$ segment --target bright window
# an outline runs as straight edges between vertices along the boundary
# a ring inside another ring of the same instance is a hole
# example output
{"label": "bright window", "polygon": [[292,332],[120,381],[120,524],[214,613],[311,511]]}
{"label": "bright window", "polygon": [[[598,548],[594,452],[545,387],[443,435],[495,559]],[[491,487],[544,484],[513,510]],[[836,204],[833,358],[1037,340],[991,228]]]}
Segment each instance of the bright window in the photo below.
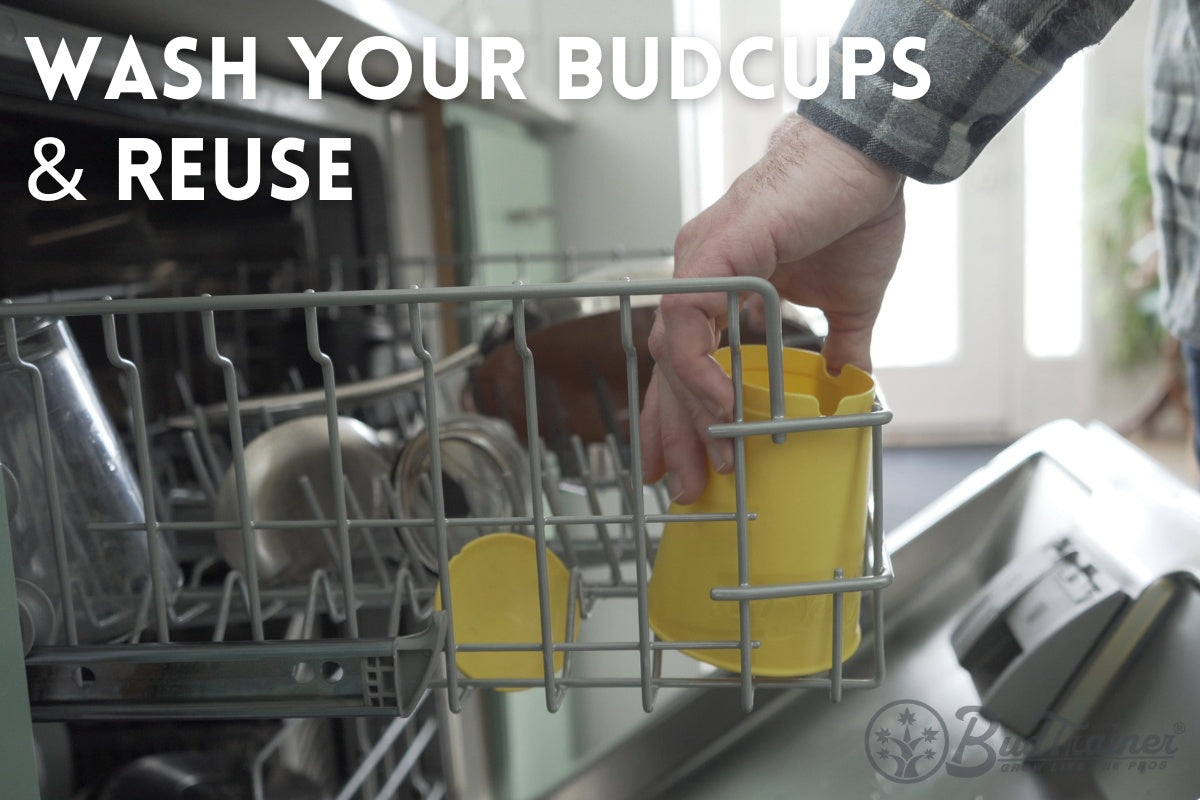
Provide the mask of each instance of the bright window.
{"label": "bright window", "polygon": [[[676,103],[678,110],[683,219],[690,219],[720,198],[727,187],[724,165],[724,113],[720,92],[713,92],[701,100]],[[721,0],[676,0],[674,8],[676,35],[698,37],[718,46],[720,42],[721,14]],[[689,70],[699,67],[696,61],[687,61]],[[689,84],[696,82],[697,76],[689,74],[687,80]]]}
{"label": "bright window", "polygon": [[[805,85],[811,83],[815,75],[815,41],[817,37],[836,37],[852,5],[852,0],[825,0],[821,2],[796,2],[792,0],[780,0],[781,32],[783,36],[801,37],[800,60],[801,73],[800,78]],[[785,91],[780,91],[785,110],[794,110],[797,102]]]}
{"label": "bright window", "polygon": [[908,181],[905,188],[906,212],[906,232],[903,251],[874,332],[872,354],[874,367],[906,367],[932,365],[953,360],[959,349],[959,337],[958,193],[957,184],[929,185]]}
{"label": "bright window", "polygon": [[[903,254],[875,331],[872,355],[875,366],[889,367],[926,365],[951,360],[958,349],[958,297],[957,260],[958,238],[957,189],[953,186],[929,187],[909,181],[906,191],[908,225]],[[781,0],[781,30],[786,34],[809,38],[801,50],[802,81],[809,83],[815,75],[814,42],[817,36],[836,37],[852,5],[851,0],[829,0],[817,3],[798,3],[793,0]],[[784,108],[795,108],[795,101],[785,97]]]}
{"label": "bright window", "polygon": [[1082,56],[1070,59],[1060,74],[1028,105],[1025,118],[1024,337],[1026,351],[1033,357],[1065,357],[1077,353],[1082,346],[1083,320],[1082,217],[1082,169],[1084,64]]}
{"label": "bright window", "polygon": [[[873,357],[876,367],[903,367],[931,365],[951,361],[960,350],[960,285],[958,275],[958,190],[956,186],[926,186],[910,181],[906,190],[908,226],[903,254],[875,331]],[[722,130],[729,121],[725,119],[718,91],[699,102],[679,103],[684,215],[688,219],[720,197],[732,175],[725,175]],[[806,84],[814,80],[817,37],[837,37],[853,0],[825,0],[821,2],[779,1],[779,36],[800,38],[800,80]],[[720,46],[721,0],[675,0],[676,34],[698,36]],[[780,90],[782,111],[794,110],[796,101]],[[820,330],[820,320],[813,323]]]}

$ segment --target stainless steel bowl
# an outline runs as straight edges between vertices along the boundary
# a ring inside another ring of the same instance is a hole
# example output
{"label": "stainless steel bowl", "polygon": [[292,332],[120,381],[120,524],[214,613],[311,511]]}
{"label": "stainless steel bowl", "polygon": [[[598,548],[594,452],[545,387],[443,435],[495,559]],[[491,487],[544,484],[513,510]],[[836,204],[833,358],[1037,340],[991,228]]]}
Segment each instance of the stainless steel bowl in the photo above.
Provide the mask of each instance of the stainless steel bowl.
{"label": "stainless steel bowl", "polygon": [[58,637],[58,615],[52,600],[37,584],[18,578],[16,582],[17,602],[20,628],[24,655],[28,655],[34,645],[42,645],[53,644]]}
{"label": "stainless steel bowl", "polygon": [[[256,521],[280,521],[326,519],[333,521],[335,495],[327,418],[322,415],[293,419],[271,429],[254,439],[244,450],[250,519]],[[314,569],[336,565],[336,548],[331,548],[321,530],[283,525],[257,530],[255,557],[259,579],[265,583],[281,583],[307,580]],[[337,420],[343,471],[366,519],[389,517],[385,492],[380,485],[380,478],[386,481],[389,469],[386,449],[373,429],[354,418],[341,417]],[[234,524],[240,519],[235,474],[231,467],[222,480],[215,506],[215,520]],[[215,534],[222,557],[236,570],[246,570],[242,533],[239,529],[222,529]],[[318,517],[303,489],[302,478],[307,477],[321,513]],[[366,531],[351,531],[351,545],[359,546]]]}

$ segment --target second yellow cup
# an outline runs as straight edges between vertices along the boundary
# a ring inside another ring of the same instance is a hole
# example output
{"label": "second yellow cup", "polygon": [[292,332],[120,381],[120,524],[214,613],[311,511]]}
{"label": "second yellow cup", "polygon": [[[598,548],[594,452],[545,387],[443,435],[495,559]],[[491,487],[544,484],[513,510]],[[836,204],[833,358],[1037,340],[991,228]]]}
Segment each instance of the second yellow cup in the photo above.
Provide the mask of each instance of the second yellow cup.
{"label": "second yellow cup", "polygon": [[[847,578],[862,575],[871,436],[870,427],[789,433],[786,443],[776,444],[769,435],[745,438],[746,509],[758,517],[748,522],[749,574],[752,587],[829,580],[839,567]],[[738,602],[711,600],[711,588],[738,586],[737,523],[731,522],[675,522],[665,525],[649,584],[649,622],[660,638],[669,641],[736,641],[740,638]],[[831,594],[751,601],[750,638],[762,643],[752,654],[751,673],[775,678],[827,671],[832,665],[833,600]],[[831,376],[820,354],[785,348],[783,362],[785,413],[791,419],[870,412],[876,388],[870,374],[850,366]],[[765,346],[742,346],[743,417],[747,421],[770,419],[769,376]],[[735,475],[720,475],[711,470],[702,498],[687,506],[672,505],[670,513],[731,513],[736,511]],[[843,655],[848,658],[860,644],[859,593],[846,593],[843,614]],[[742,668],[737,649],[685,650],[688,655],[735,673]],[[726,371],[731,372],[728,348],[714,354]]]}

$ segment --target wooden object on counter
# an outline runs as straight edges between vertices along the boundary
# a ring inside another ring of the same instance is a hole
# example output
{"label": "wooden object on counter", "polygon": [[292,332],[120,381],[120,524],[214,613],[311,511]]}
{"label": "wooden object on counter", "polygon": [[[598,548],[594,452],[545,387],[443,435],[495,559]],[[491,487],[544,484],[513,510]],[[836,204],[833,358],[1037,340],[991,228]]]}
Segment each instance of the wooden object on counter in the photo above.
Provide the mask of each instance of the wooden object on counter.
{"label": "wooden object on counter", "polygon": [[[421,97],[419,108],[424,122],[435,252],[437,267],[437,286],[457,286],[453,224],[453,201],[447,140],[442,101],[426,94]],[[461,346],[457,322],[457,303],[442,303],[440,308],[442,347],[445,352],[453,352]]]}

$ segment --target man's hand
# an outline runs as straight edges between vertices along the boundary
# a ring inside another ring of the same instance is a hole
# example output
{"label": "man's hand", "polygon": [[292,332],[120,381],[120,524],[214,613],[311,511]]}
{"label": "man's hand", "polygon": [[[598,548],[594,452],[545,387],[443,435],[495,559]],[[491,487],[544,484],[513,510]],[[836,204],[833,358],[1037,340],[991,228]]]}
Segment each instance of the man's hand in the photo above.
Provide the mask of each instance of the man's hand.
{"label": "man's hand", "polygon": [[[903,178],[796,115],[777,131],[764,158],[740,176],[721,199],[683,227],[675,243],[675,277],[692,278],[750,275],[770,279],[783,299],[823,310],[830,327],[823,351],[832,372],[849,363],[870,370],[870,335],[900,252],[904,231]],[[725,294],[665,294],[648,343],[656,364],[641,416],[644,478],[653,482],[666,474],[673,502],[693,502],[706,485],[708,460],[719,473],[733,469],[733,443],[707,437],[708,425],[731,420],[733,389],[728,377],[713,358],[728,311]]]}

